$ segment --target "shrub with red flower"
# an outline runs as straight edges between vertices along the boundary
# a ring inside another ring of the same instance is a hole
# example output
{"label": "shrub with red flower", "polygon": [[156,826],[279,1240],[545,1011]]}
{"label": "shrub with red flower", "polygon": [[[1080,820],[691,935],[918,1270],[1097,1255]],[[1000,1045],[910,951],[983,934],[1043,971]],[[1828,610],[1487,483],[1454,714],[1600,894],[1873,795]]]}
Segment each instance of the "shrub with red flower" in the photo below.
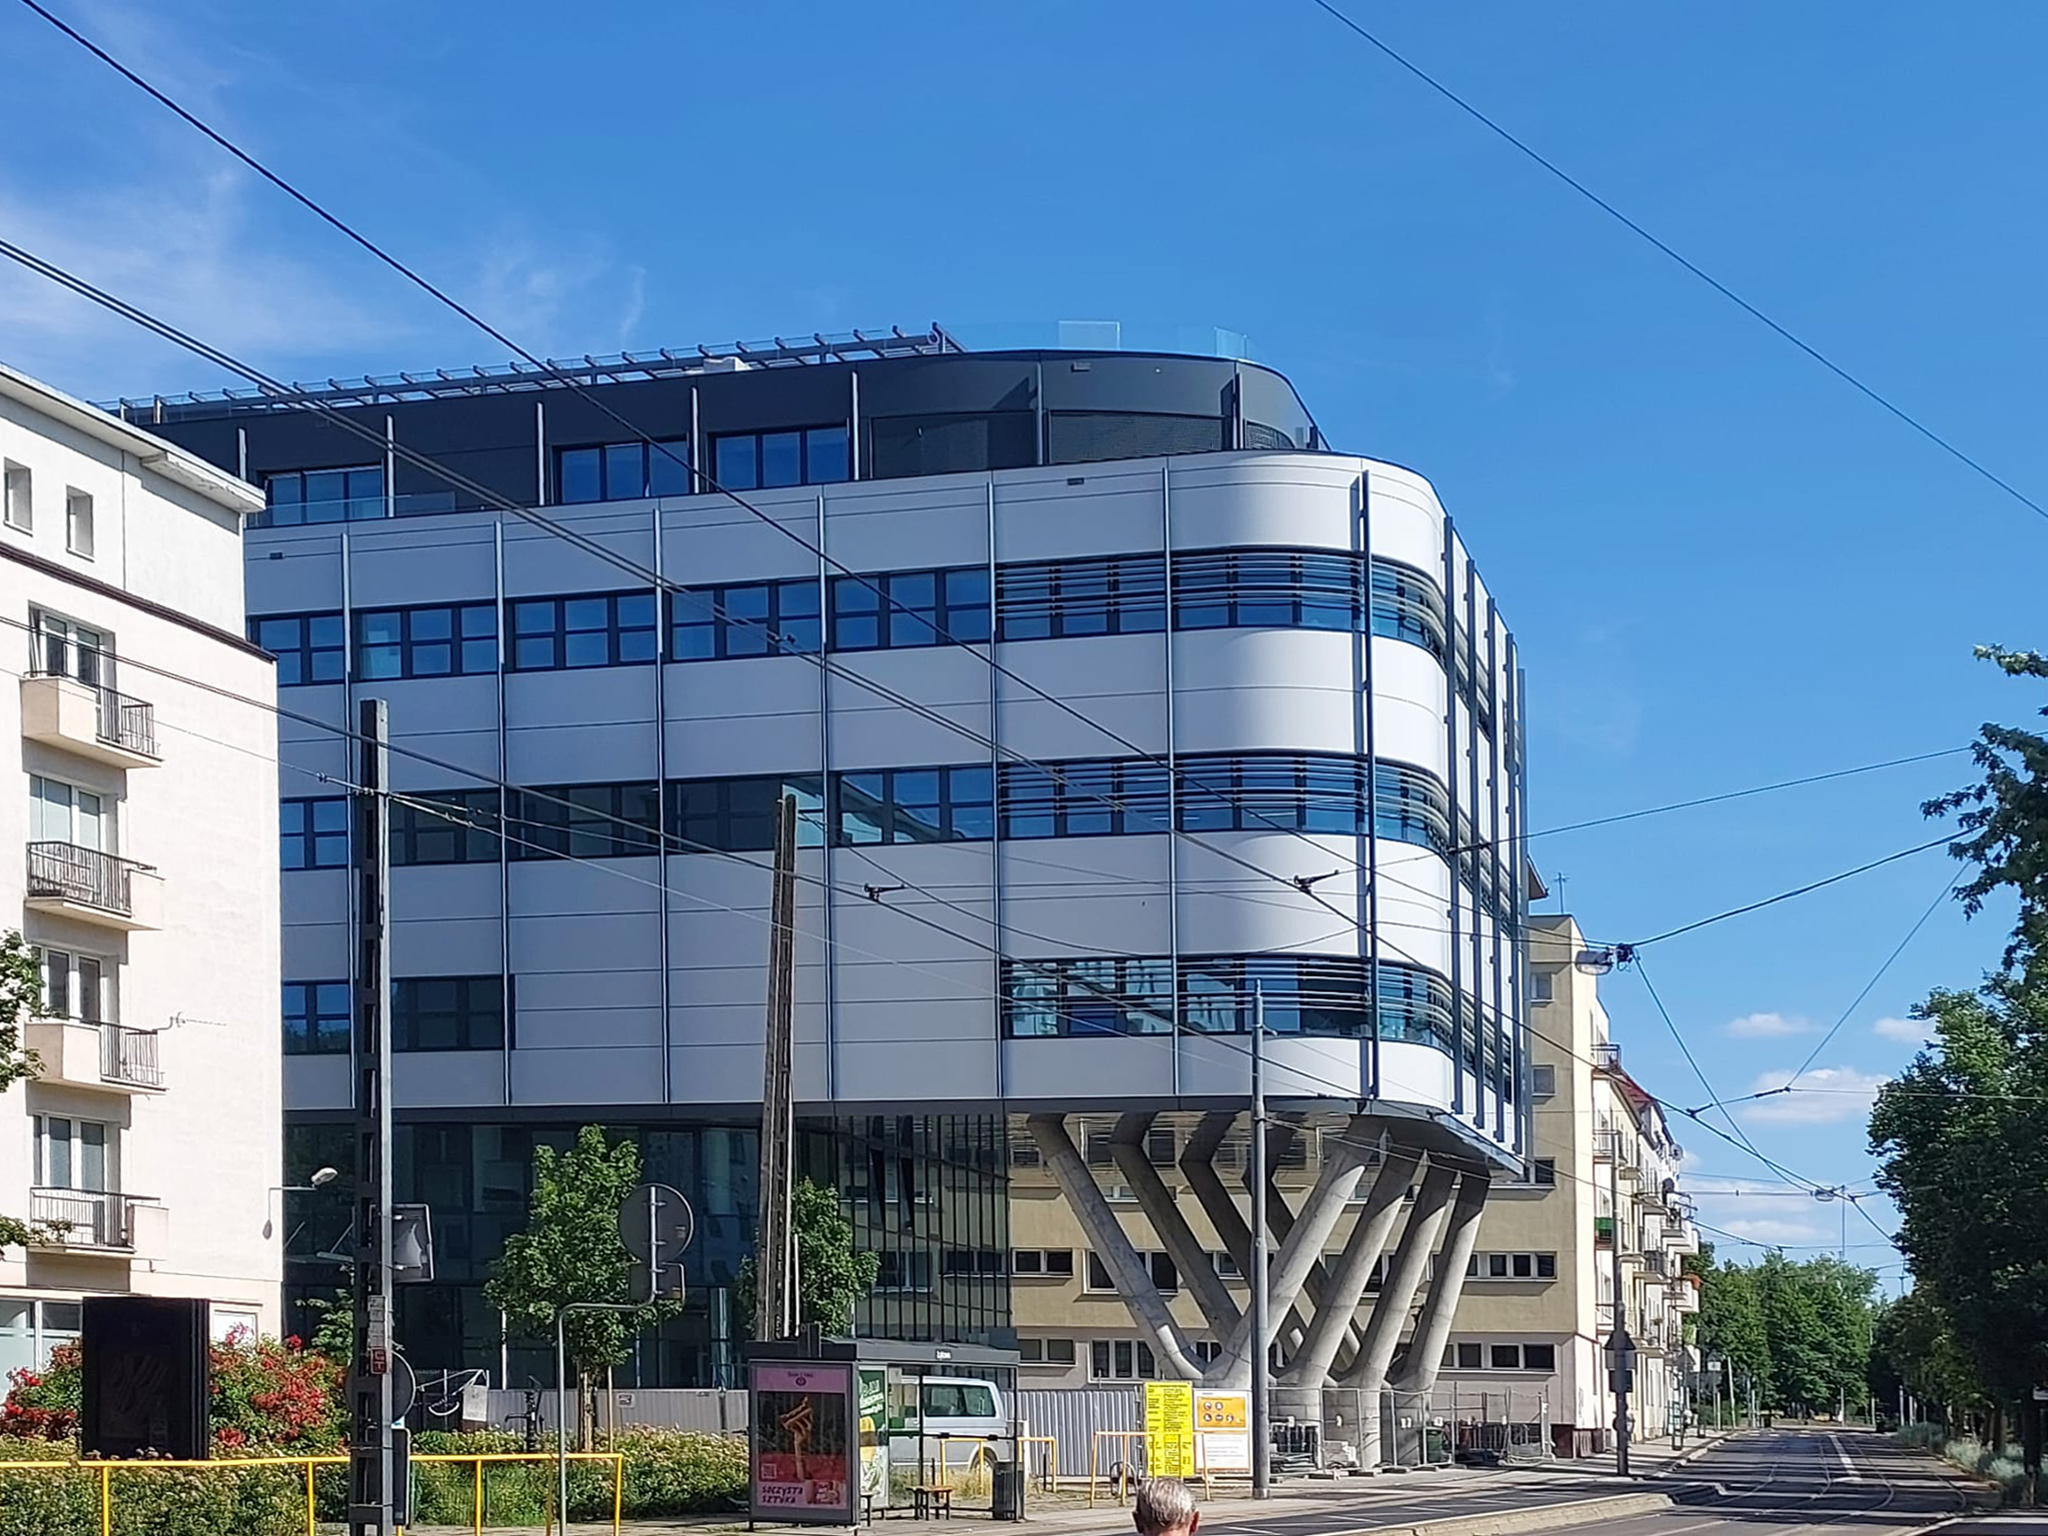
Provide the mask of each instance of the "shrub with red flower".
{"label": "shrub with red flower", "polygon": [[[341,1368],[321,1355],[304,1349],[298,1340],[261,1339],[239,1328],[211,1348],[212,1390],[210,1414],[215,1446],[226,1454],[326,1452],[344,1444],[346,1431]],[[0,1436],[62,1440],[76,1435],[81,1386],[79,1345],[69,1343],[54,1350],[49,1367],[41,1372],[18,1370],[10,1374],[10,1390],[0,1408]]]}

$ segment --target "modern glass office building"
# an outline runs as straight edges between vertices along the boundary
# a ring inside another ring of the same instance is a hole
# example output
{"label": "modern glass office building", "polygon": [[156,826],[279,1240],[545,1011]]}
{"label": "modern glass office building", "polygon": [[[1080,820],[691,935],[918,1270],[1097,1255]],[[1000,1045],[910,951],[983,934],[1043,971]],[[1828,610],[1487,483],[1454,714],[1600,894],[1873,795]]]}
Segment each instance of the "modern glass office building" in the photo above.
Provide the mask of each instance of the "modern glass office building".
{"label": "modern glass office building", "polygon": [[[1242,1109],[1255,995],[1265,1009],[1273,1093],[1302,1116],[1370,1114],[1412,1143],[1504,1169],[1526,1148],[1521,947],[1522,687],[1513,638],[1430,484],[1407,468],[1335,451],[1283,376],[1234,358],[1076,351],[967,353],[937,328],[921,334],[331,383],[284,398],[125,401],[123,413],[266,488],[270,510],[247,540],[249,635],[279,659],[286,1088],[294,1177],[342,1155],[353,960],[346,730],[362,697],[389,699],[394,738],[393,877],[401,1185],[434,1207],[445,1279],[408,1301],[410,1345],[426,1364],[504,1364],[480,1283],[524,1205],[531,1144],[595,1121],[638,1136],[651,1172],[685,1188],[706,1215],[693,1316],[650,1350],[643,1381],[689,1382],[715,1374],[730,1336],[722,1286],[752,1232],[774,804],[800,800],[796,1085],[806,1167],[844,1191],[885,1272],[861,1325],[906,1336],[1001,1341],[1008,1326],[1007,1150],[1028,1115]],[[304,1232],[294,1283],[326,1285]]]}

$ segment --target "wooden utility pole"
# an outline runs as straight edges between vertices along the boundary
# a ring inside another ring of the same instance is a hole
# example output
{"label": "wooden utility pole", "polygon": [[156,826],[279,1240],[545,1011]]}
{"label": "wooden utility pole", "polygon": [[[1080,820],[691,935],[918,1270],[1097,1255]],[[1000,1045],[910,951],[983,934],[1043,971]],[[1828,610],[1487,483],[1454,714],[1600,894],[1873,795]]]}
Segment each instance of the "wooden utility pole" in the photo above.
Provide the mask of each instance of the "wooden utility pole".
{"label": "wooden utility pole", "polygon": [[756,1267],[757,1282],[755,1339],[769,1341],[790,1337],[798,1331],[796,1241],[792,1220],[794,1127],[792,1072],[793,1042],[797,801],[791,794],[779,801],[772,883],[772,916],[766,1015],[759,1188],[760,1214]]}

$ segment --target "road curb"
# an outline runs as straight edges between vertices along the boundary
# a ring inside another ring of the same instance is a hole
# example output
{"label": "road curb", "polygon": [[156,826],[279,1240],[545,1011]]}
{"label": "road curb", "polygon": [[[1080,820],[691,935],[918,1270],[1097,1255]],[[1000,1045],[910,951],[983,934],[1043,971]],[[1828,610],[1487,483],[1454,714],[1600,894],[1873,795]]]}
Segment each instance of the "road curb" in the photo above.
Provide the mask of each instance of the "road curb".
{"label": "road curb", "polygon": [[1638,1492],[1536,1505],[1426,1521],[1367,1526],[1333,1532],[1328,1536],[1522,1536],[1590,1522],[1656,1513],[1674,1507],[1671,1495],[1660,1492]]}

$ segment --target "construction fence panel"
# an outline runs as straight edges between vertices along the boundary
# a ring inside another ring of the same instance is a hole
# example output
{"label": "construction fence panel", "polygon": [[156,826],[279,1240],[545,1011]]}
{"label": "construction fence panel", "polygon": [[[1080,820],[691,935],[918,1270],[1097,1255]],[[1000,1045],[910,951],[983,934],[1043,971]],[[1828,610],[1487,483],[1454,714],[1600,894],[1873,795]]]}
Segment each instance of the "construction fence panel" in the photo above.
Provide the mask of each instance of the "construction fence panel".
{"label": "construction fence panel", "polygon": [[[748,1429],[747,1393],[742,1389],[621,1389],[608,1395],[601,1387],[597,1394],[598,1424],[613,1422],[607,1416],[615,1411],[617,1426],[667,1428],[709,1433],[740,1434]],[[492,1389],[488,1394],[488,1427],[520,1433],[524,1426],[529,1394],[520,1390]],[[549,1389],[539,1394],[540,1433],[551,1434],[555,1423],[556,1393]]]}
{"label": "construction fence panel", "polygon": [[[1070,1388],[1028,1388],[1016,1392],[1016,1417],[1032,1437],[1049,1436],[1057,1441],[1058,1476],[1085,1479],[1089,1474],[1089,1455],[1098,1431],[1138,1431],[1143,1429],[1143,1401],[1141,1385],[1132,1384]],[[1046,1447],[1034,1446],[1025,1472],[1035,1482],[1041,1479]]]}

